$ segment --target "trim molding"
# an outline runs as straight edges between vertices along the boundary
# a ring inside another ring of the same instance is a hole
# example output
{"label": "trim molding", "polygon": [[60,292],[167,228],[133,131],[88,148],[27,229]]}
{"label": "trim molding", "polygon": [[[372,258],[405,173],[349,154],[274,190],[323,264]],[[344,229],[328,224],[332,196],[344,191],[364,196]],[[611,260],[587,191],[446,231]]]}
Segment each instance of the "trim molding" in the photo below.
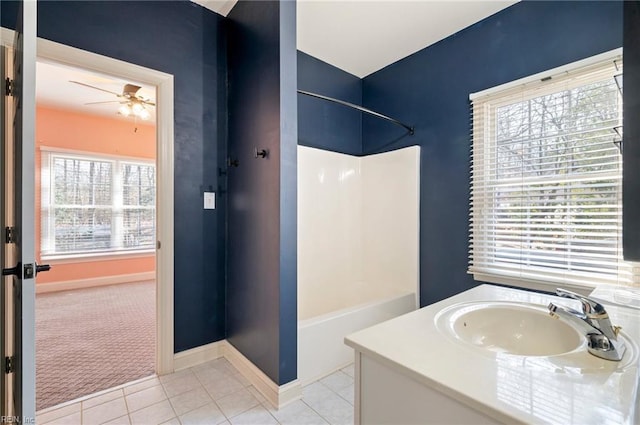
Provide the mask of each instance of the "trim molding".
{"label": "trim molding", "polygon": [[83,279],[62,281],[47,283],[40,283],[36,285],[36,294],[50,293],[68,290],[84,289],[94,287],[143,281],[151,281],[155,280],[156,274],[153,272],[144,272],[119,275],[105,276]]}
{"label": "trim molding", "polygon": [[226,358],[266,399],[274,408],[279,409],[296,400],[302,398],[302,387],[299,380],[295,380],[280,386],[275,383],[265,374],[239,351],[225,339],[219,341],[175,354],[174,359],[174,365],[176,371],[194,366],[222,357]]}
{"label": "trim molding", "polygon": [[224,356],[269,402],[274,408],[279,409],[296,400],[301,399],[302,395],[302,387],[298,379],[292,381],[286,384],[280,386],[275,383],[265,374],[239,351],[225,339],[226,344]]}
{"label": "trim molding", "polygon": [[44,262],[54,265],[59,264],[75,264],[79,263],[115,261],[155,257],[155,249],[147,251],[119,252],[108,253],[110,254],[75,256],[51,256],[41,255],[40,259]]}
{"label": "trim molding", "polygon": [[173,363],[175,371],[177,371],[195,366],[221,357],[224,355],[225,347],[227,343],[226,340],[221,340],[215,342],[177,353],[175,354]]}
{"label": "trim molding", "polygon": [[[157,90],[157,118],[156,127],[157,149],[156,157],[157,171],[157,202],[156,206],[157,222],[156,235],[159,247],[156,251],[156,280],[157,284],[156,305],[156,374],[161,375],[174,371],[174,349],[174,79],[173,75],[61,44],[48,40],[37,38],[37,55],[39,60],[47,60],[108,74],[156,86]],[[1,33],[3,41],[10,34]]]}

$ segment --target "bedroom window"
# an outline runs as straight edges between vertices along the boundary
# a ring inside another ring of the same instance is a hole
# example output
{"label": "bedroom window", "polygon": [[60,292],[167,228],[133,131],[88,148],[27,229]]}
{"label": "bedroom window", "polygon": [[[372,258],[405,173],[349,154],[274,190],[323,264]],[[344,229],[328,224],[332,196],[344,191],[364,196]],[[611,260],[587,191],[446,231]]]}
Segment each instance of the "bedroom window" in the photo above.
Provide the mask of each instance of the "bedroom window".
{"label": "bedroom window", "polygon": [[41,239],[41,252],[43,256],[80,256],[92,254],[125,252],[155,249],[155,165],[151,162],[121,158],[103,157],[60,152],[52,152],[42,150],[41,185],[41,216],[42,222]]}
{"label": "bedroom window", "polygon": [[609,59],[588,65],[570,66],[541,75],[522,83],[508,84],[503,90],[499,88],[472,95],[473,130],[471,192],[470,260],[469,271],[477,280],[531,287],[554,288],[558,286],[592,287],[600,284],[634,285],[640,283],[637,270],[622,260],[622,159],[618,144],[622,127],[622,96],[614,76],[621,74],[621,57],[609,55]]}

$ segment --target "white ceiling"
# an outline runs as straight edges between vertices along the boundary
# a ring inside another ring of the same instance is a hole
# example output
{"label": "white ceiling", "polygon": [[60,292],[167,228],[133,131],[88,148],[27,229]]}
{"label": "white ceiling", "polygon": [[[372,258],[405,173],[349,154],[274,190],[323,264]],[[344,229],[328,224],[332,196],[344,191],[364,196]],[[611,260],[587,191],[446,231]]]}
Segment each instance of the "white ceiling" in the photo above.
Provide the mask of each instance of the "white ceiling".
{"label": "white ceiling", "polygon": [[[142,84],[134,81],[124,80],[108,75],[55,63],[38,60],[36,71],[36,101],[38,105],[54,107],[95,115],[100,115],[134,122],[134,117],[125,117],[117,113],[120,99],[113,94],[72,83],[69,81],[76,81],[116,93],[121,94],[126,83],[133,84],[142,87],[136,94],[154,103],[156,98],[155,87]],[[152,117],[144,122],[155,123],[156,107],[148,107]],[[117,101],[113,103],[93,105],[84,105],[90,102],[100,102],[102,101]]]}
{"label": "white ceiling", "polygon": [[[423,0],[404,1],[400,0],[297,0],[297,48],[302,51],[348,72],[362,78],[447,37],[517,2],[517,0],[443,0],[439,1]],[[237,0],[191,0],[226,16],[235,4]]]}

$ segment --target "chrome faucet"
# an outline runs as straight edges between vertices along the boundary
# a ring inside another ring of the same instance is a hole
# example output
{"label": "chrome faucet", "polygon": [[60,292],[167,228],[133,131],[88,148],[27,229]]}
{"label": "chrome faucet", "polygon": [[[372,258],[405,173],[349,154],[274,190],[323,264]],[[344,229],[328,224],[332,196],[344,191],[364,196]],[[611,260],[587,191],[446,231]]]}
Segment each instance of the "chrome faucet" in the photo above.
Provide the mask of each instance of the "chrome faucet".
{"label": "chrome faucet", "polygon": [[618,361],[622,360],[626,347],[623,339],[618,337],[621,328],[617,326],[613,326],[605,309],[601,304],[589,298],[570,291],[558,288],[556,292],[558,296],[574,299],[580,301],[582,308],[582,313],[568,307],[558,306],[553,303],[549,303],[548,307],[550,315],[555,318],[560,318],[568,322],[582,331],[587,339],[588,343],[588,351],[593,355],[607,360]]}

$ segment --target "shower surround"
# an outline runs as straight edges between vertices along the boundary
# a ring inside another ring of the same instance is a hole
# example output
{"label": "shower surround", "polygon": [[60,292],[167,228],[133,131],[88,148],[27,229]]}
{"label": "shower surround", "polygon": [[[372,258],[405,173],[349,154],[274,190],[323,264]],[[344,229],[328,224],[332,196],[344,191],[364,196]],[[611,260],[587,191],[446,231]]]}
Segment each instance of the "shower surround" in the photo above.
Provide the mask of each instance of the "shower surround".
{"label": "shower surround", "polygon": [[343,344],[344,337],[350,333],[416,309],[419,280],[419,198],[420,148],[415,146],[376,155],[357,157],[298,145],[298,378],[303,385],[315,379],[327,375],[353,361],[353,351]]}

